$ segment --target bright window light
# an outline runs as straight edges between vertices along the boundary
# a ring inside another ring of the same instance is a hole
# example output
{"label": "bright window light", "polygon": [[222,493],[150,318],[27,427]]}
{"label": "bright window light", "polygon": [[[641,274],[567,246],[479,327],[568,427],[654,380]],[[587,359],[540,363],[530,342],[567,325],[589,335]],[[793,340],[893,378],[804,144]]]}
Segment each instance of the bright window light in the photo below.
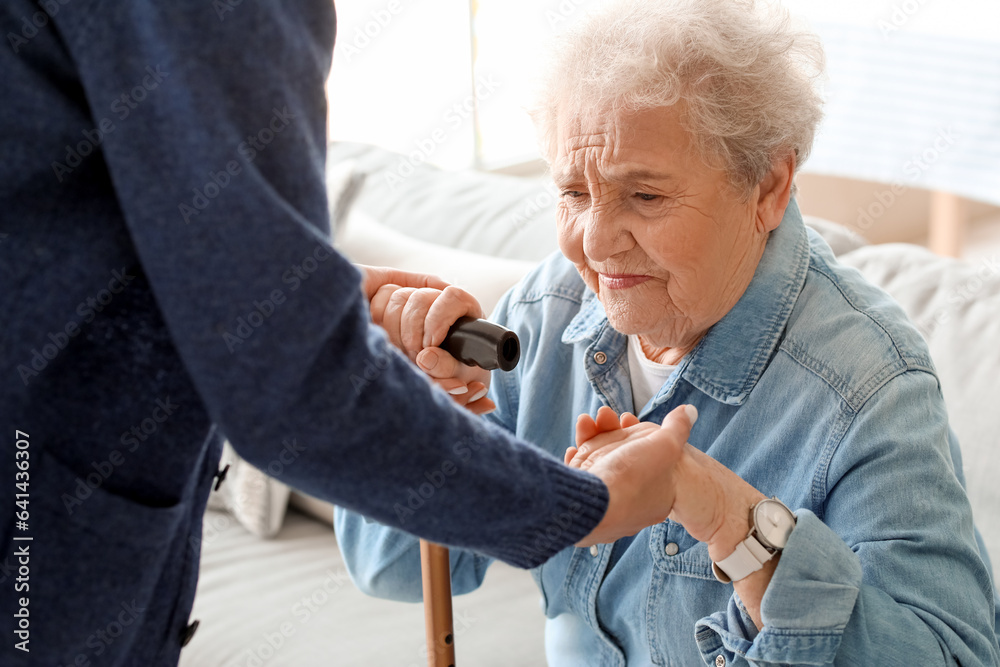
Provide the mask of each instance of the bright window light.
{"label": "bright window light", "polygon": [[330,139],[369,143],[450,168],[469,166],[473,161],[475,136],[472,91],[470,20],[468,0],[431,0],[419,3],[408,0],[352,0],[337,3],[338,29],[328,93],[330,102],[329,127]]}

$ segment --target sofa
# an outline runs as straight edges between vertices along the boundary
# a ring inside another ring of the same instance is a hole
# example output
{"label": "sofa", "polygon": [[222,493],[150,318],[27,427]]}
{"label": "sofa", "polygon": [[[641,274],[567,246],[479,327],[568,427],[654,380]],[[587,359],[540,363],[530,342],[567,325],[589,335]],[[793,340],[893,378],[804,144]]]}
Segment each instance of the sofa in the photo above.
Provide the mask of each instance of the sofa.
{"label": "sofa", "polygon": [[[205,518],[200,581],[192,618],[200,620],[199,631],[182,653],[182,666],[366,665],[419,666],[426,664],[421,606],[367,598],[353,588],[337,550],[329,505],[296,492],[241,461],[230,447],[223,456],[231,466],[231,476],[212,500]],[[557,250],[554,221],[556,193],[544,178],[518,177],[472,171],[447,172],[371,146],[341,143],[329,146],[327,179],[336,246],[354,261],[434,273],[473,292],[488,313],[502,294],[545,256]],[[994,560],[1000,553],[1000,399],[1000,257],[970,263],[936,256],[921,247],[904,244],[873,245],[834,222],[807,217],[806,223],[821,234],[841,261],[895,297],[925,336],[938,370],[952,426],[961,441],[964,472],[975,521]],[[454,600],[457,662],[470,665],[544,665],[543,618],[529,574],[498,563],[491,569],[481,590]]]}

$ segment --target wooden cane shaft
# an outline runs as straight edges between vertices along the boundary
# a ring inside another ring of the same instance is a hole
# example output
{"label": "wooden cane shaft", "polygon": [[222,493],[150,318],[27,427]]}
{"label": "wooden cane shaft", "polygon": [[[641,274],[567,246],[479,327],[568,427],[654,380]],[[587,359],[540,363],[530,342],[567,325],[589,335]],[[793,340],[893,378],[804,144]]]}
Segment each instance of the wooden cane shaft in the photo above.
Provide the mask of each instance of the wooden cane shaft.
{"label": "wooden cane shaft", "polygon": [[454,667],[455,662],[449,553],[448,548],[420,539],[421,563],[426,635],[428,654],[428,667]]}

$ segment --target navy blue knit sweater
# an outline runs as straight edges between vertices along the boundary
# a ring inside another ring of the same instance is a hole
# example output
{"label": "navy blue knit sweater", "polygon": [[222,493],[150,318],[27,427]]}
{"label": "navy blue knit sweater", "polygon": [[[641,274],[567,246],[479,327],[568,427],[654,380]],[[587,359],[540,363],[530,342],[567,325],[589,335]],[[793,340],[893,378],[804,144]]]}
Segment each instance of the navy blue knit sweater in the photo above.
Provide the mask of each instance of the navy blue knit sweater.
{"label": "navy blue knit sweater", "polygon": [[[0,424],[0,553],[0,664],[172,665],[177,661],[195,590],[203,509],[216,475],[222,432],[248,461],[304,491],[437,541],[473,549],[524,567],[537,565],[591,530],[606,509],[607,490],[597,478],[573,470],[458,409],[371,329],[357,271],[330,248],[324,178],[326,103],[324,91],[336,24],[330,1],[196,0],[101,2],[94,0],[3,0],[0,21],[6,44],[0,50]],[[30,573],[18,582],[21,559]],[[364,98],[334,102],[364,105]]]}

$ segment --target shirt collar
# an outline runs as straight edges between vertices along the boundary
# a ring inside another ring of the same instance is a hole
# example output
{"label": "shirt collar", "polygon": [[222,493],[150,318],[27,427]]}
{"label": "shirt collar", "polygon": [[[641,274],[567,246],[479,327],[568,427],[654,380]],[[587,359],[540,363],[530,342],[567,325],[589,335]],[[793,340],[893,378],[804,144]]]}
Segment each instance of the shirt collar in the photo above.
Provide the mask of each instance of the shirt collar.
{"label": "shirt collar", "polygon": [[607,317],[602,305],[594,292],[586,288],[583,294],[580,309],[570,322],[564,331],[562,337],[562,343],[572,344],[597,337],[604,326],[608,324]]}
{"label": "shirt collar", "polygon": [[[738,302],[719,322],[715,324],[681,364],[682,377],[711,398],[727,404],[738,405],[743,403],[765,369],[781,338],[789,317],[804,283],[809,263],[809,242],[797,203],[791,199],[779,226],[770,236],[750,284]],[[568,344],[597,338],[608,324],[606,313],[596,295],[588,289],[584,294],[580,309],[563,332],[562,341]]]}

